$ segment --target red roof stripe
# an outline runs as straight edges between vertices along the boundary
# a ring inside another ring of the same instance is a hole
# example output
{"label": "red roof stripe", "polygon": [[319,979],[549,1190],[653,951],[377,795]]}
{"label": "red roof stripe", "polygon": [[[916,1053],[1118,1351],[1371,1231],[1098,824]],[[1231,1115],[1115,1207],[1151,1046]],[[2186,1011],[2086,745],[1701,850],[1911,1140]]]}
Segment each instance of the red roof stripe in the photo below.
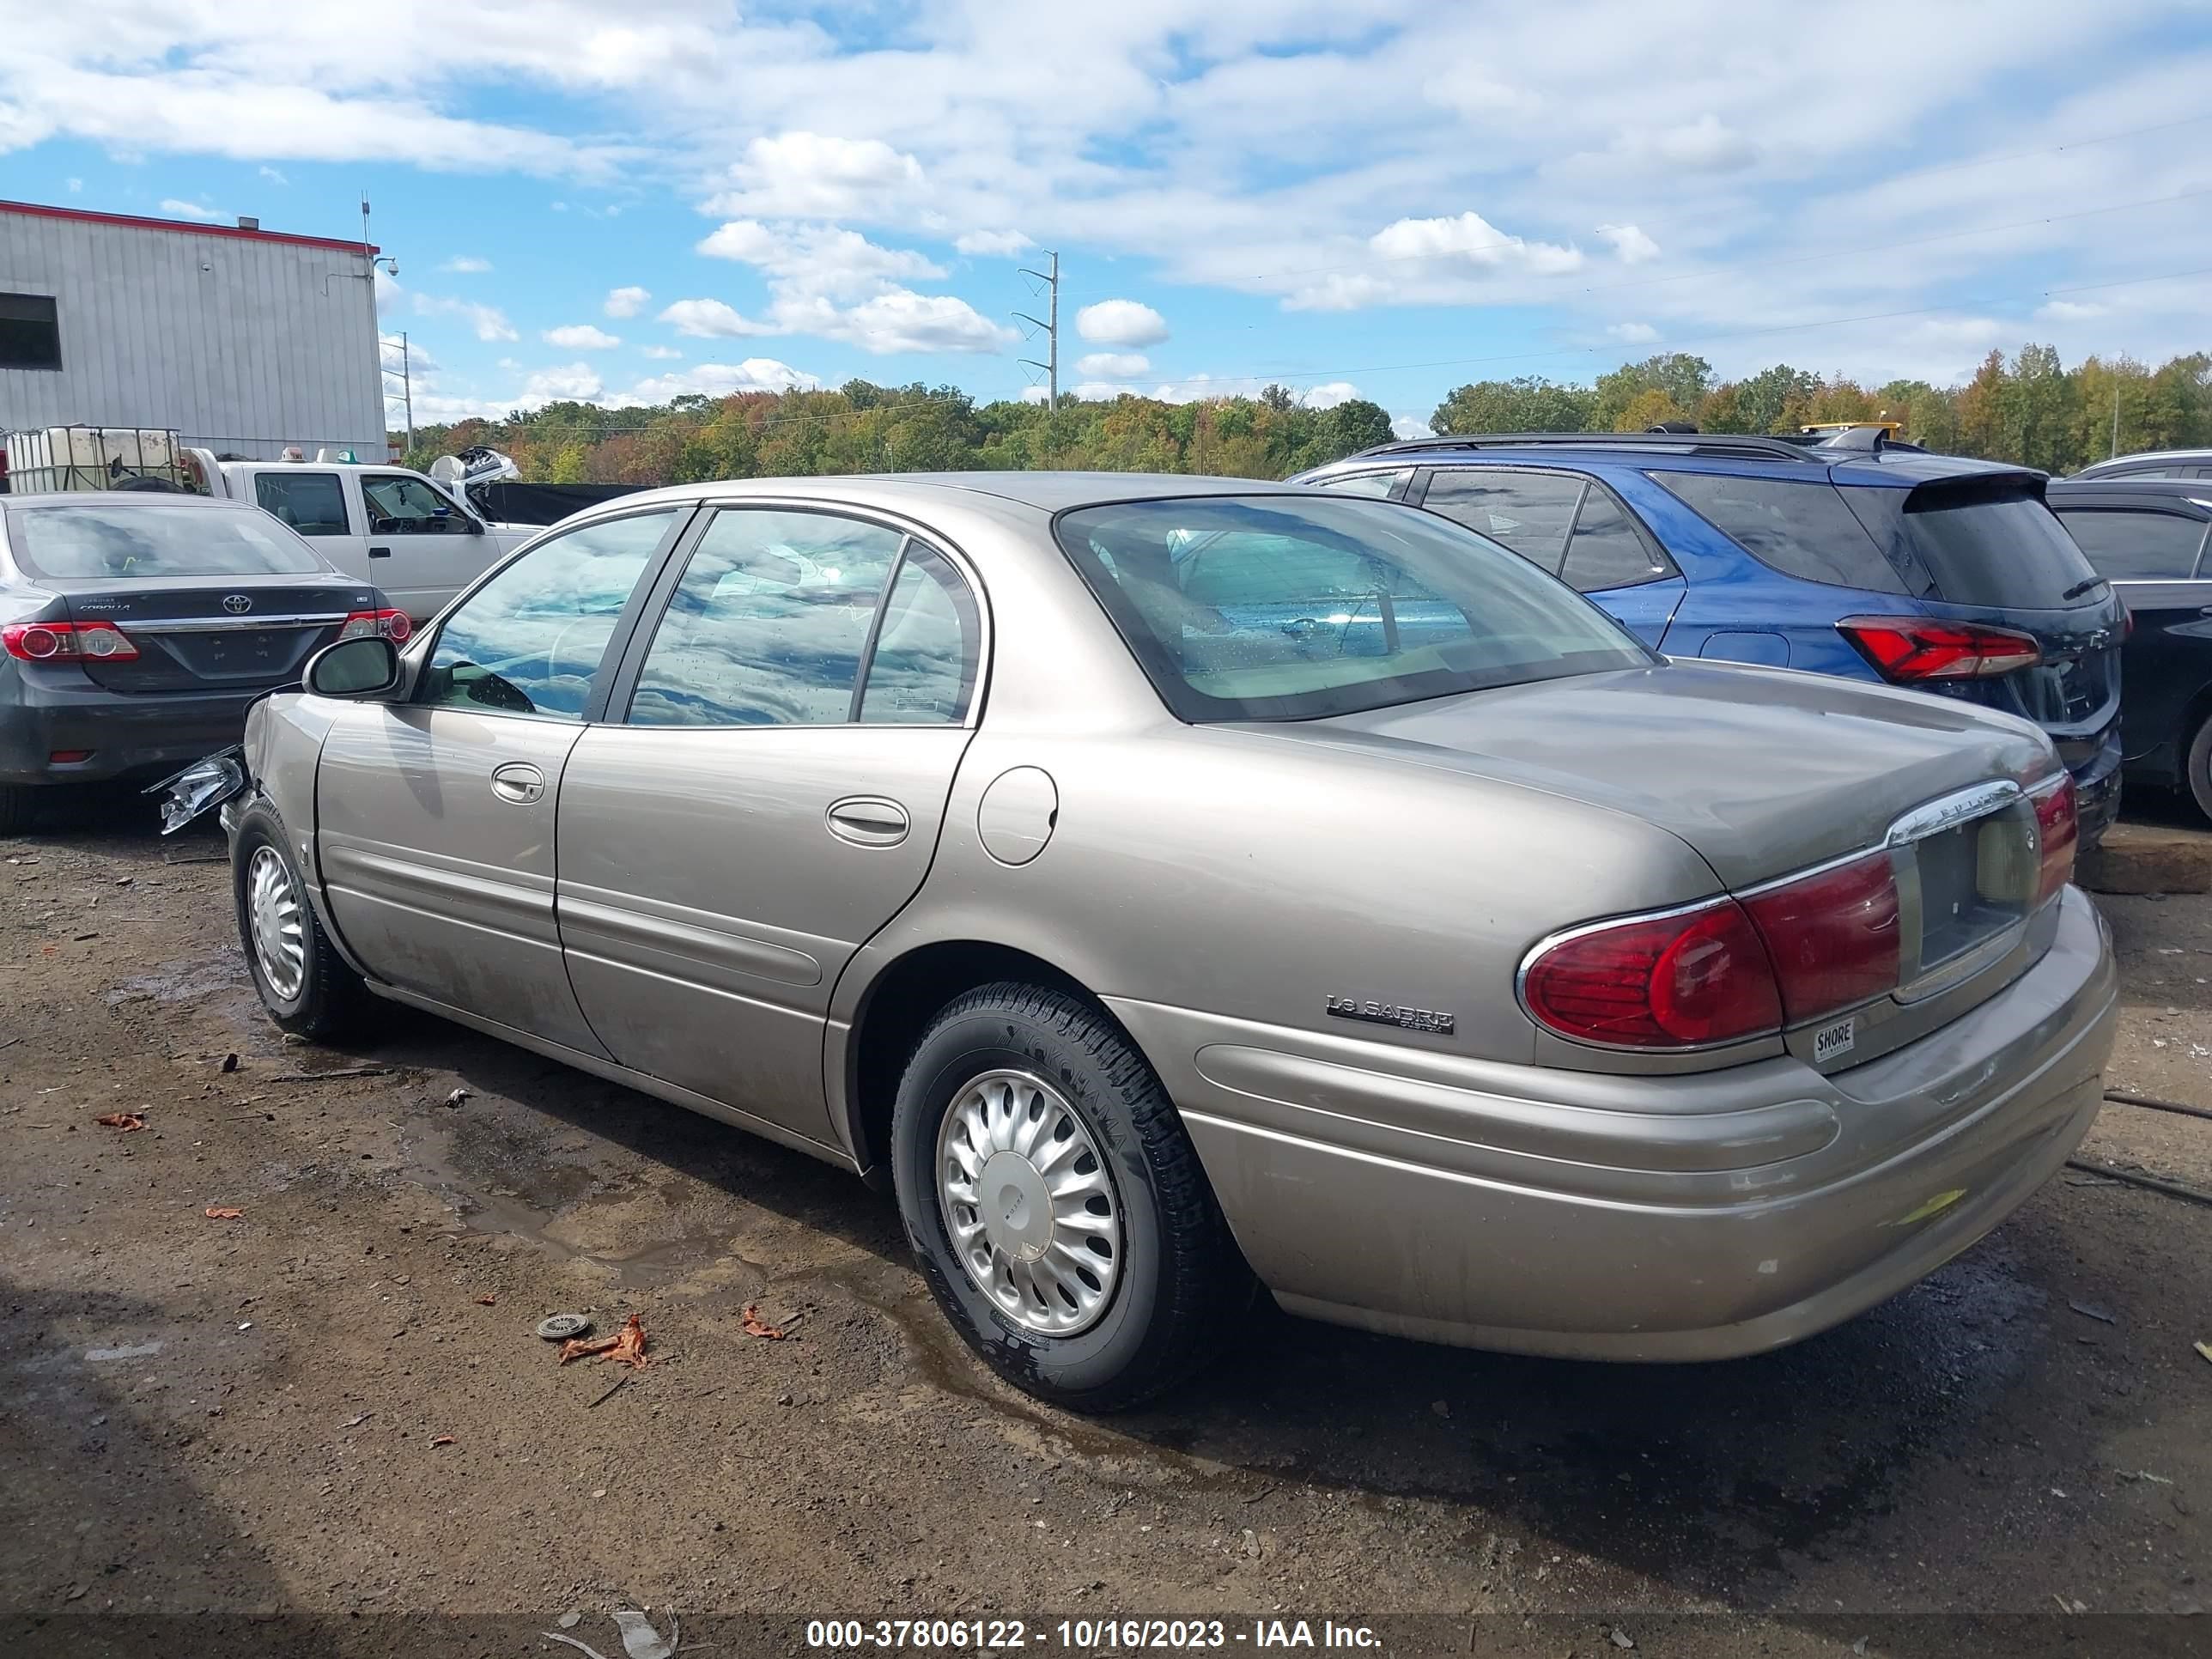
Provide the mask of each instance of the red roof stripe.
{"label": "red roof stripe", "polygon": [[221,224],[197,222],[107,213],[41,204],[0,200],[0,212],[185,234],[248,240],[319,247],[373,255],[380,250],[360,241],[318,237]]}

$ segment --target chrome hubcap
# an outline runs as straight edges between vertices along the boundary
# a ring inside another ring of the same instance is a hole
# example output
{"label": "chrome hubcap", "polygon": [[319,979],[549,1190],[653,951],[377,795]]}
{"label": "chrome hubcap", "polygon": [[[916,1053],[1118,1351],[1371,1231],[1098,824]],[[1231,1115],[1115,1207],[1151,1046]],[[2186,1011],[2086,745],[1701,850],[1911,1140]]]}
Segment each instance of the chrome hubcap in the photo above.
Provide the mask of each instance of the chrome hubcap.
{"label": "chrome hubcap", "polygon": [[1012,1322],[1033,1333],[1065,1337],[1086,1330],[1104,1314],[1116,1280],[1124,1246],[1121,1212],[1104,1160],[1088,1128],[1064,1097],[1043,1080],[1024,1073],[996,1070],[975,1079],[950,1104],[939,1132],[937,1167],[940,1206],[956,1255],[971,1279]]}
{"label": "chrome hubcap", "polygon": [[305,939],[298,890],[281,855],[274,848],[264,844],[254,850],[247,870],[247,909],[257,964],[270,990],[281,1000],[289,1002],[299,994],[305,975]]}

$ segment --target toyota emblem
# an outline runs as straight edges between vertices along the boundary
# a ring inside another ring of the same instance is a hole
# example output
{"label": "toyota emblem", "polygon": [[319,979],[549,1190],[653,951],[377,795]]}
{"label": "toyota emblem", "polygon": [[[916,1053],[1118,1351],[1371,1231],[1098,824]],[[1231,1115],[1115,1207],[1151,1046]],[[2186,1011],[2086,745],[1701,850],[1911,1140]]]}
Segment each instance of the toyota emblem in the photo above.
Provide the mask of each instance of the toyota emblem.
{"label": "toyota emblem", "polygon": [[243,615],[250,611],[252,607],[252,600],[247,594],[235,593],[225,597],[222,602],[225,611],[234,615]]}

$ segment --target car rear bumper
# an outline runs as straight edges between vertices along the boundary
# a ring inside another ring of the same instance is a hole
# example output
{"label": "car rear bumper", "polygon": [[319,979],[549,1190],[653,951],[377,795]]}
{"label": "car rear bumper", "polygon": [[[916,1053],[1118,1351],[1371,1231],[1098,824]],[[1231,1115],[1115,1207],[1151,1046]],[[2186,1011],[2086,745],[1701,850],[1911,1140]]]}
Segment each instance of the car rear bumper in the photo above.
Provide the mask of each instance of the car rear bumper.
{"label": "car rear bumper", "polygon": [[1283,1305],[1294,1312],[1425,1340],[1577,1358],[1698,1361],[1754,1352],[1811,1335],[1895,1294],[1981,1237],[2044,1182],[2072,1152],[2097,1109],[2113,1030],[2117,982],[2106,927],[2083,894],[2068,889],[2052,948],[2008,988],[1923,1039],[1826,1078],[1788,1057],[1702,1074],[1626,1077],[1465,1060],[1425,1039],[1421,1048],[1267,1027],[1120,1000],[1110,1004],[1163,1071],[1241,1247]]}
{"label": "car rear bumper", "polygon": [[[0,783],[61,784],[157,777],[241,738],[247,707],[263,692],[258,689],[130,695],[104,690],[68,669],[0,678]],[[82,761],[55,762],[55,752],[88,751]]]}
{"label": "car rear bumper", "polygon": [[2072,744],[2060,745],[2075,778],[2080,844],[2083,851],[2094,847],[2118,817],[2120,805],[2124,766],[2121,733],[2116,723],[2085,757],[2069,754]]}

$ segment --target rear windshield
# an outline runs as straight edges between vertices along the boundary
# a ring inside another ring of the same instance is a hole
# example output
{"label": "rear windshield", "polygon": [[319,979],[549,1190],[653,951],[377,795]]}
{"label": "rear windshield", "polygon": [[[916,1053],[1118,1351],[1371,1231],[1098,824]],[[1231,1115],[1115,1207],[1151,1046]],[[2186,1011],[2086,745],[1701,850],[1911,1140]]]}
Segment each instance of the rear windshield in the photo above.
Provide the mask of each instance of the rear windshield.
{"label": "rear windshield", "polygon": [[2044,501],[2040,485],[2033,480],[2002,476],[1922,484],[1907,492],[1876,487],[1846,487],[1842,492],[1899,568],[1915,576],[1913,589],[1959,605],[2051,610],[2102,599],[2103,580]]}
{"label": "rear windshield", "polygon": [[9,546],[27,575],[59,580],[156,579],[177,577],[313,574],[326,568],[319,557],[292,532],[262,512],[229,507],[141,505],[104,501],[14,509],[9,511]]}
{"label": "rear windshield", "polygon": [[1166,704],[1190,721],[1313,719],[1512,684],[1644,665],[1656,659],[1614,623],[1564,585],[1495,542],[1433,514],[1376,501],[1219,496],[1122,502],[1064,513],[1054,526],[1062,547],[1104,605]]}

